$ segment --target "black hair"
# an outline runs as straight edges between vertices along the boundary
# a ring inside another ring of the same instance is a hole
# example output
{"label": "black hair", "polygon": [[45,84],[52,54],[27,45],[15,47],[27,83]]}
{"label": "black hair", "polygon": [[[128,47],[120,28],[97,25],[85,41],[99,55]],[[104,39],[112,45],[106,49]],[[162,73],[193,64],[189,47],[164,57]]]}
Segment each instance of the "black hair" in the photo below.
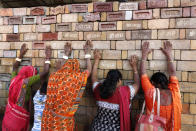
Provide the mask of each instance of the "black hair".
{"label": "black hair", "polygon": [[47,92],[47,87],[48,83],[49,82],[45,81],[41,84],[40,93],[42,93],[46,94]]}
{"label": "black hair", "polygon": [[155,87],[158,88],[164,89],[168,89],[168,84],[169,82],[166,75],[164,73],[160,72],[157,72],[153,74],[151,78],[151,82],[153,82]]}
{"label": "black hair", "polygon": [[108,72],[108,73],[106,78],[103,83],[99,86],[100,96],[102,99],[107,99],[113,95],[113,93],[117,87],[116,87],[118,82],[120,81],[118,80],[122,80],[122,75],[119,70],[115,69],[111,70]]}

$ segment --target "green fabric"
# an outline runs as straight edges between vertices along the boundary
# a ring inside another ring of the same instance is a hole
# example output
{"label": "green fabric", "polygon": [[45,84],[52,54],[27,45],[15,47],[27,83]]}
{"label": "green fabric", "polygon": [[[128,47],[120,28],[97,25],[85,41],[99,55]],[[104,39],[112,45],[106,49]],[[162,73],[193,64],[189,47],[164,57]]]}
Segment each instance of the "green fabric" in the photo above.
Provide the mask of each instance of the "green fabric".
{"label": "green fabric", "polygon": [[[26,90],[26,94],[25,99],[26,102],[29,101],[30,96],[31,92],[31,86],[39,81],[40,81],[40,75],[39,74],[34,76],[33,76],[29,78]],[[12,80],[16,75],[17,77],[17,72],[13,71],[15,72],[12,72],[11,77]]]}
{"label": "green fabric", "polygon": [[17,72],[13,71],[11,75],[11,79],[13,79],[17,74]]}
{"label": "green fabric", "polygon": [[26,102],[29,101],[30,96],[31,92],[31,86],[36,83],[40,81],[40,75],[39,74],[37,75],[30,77],[27,85],[27,89],[25,99]]}

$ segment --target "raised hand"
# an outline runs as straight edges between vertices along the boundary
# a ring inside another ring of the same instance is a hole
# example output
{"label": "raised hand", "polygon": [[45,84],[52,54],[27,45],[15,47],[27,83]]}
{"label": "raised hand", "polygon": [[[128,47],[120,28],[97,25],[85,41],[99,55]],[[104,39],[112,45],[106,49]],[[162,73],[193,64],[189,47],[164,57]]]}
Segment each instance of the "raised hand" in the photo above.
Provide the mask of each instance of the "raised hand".
{"label": "raised hand", "polygon": [[57,60],[56,63],[56,70],[60,69],[62,65],[62,61],[61,60]]}
{"label": "raised hand", "polygon": [[72,50],[71,43],[67,42],[64,46],[64,51],[66,56],[72,55],[71,54]]}
{"label": "raised hand", "polygon": [[161,48],[162,52],[168,57],[166,58],[171,58],[172,56],[172,45],[169,41],[165,41],[167,42],[164,42],[164,48]]}
{"label": "raised hand", "polygon": [[132,55],[134,56],[131,56],[130,61],[129,59],[130,64],[134,71],[137,71],[138,61],[138,57],[136,55]]}
{"label": "raised hand", "polygon": [[89,40],[87,40],[86,43],[83,48],[84,48],[85,55],[86,54],[91,54],[91,50],[93,46],[91,41]]}
{"label": "raised hand", "polygon": [[149,48],[149,42],[144,42],[144,44],[142,46],[142,60],[146,60],[148,56],[148,54],[150,54],[152,50],[150,49]]}
{"label": "raised hand", "polygon": [[20,53],[20,58],[22,58],[26,53],[28,49],[26,46],[26,44],[24,44],[21,46]]}
{"label": "raised hand", "polygon": [[100,60],[101,59],[101,55],[99,51],[100,50],[95,49],[94,52],[94,59],[96,60]]}
{"label": "raised hand", "polygon": [[45,51],[46,59],[50,59],[52,54],[51,46],[46,46],[46,47]]}

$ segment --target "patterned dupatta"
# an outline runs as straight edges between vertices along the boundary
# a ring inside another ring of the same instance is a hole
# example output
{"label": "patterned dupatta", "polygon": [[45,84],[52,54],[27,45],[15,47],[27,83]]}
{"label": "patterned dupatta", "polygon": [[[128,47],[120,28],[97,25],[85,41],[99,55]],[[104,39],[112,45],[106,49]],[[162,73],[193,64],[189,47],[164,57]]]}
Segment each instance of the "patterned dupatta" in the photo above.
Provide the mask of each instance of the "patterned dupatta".
{"label": "patterned dupatta", "polygon": [[34,67],[32,66],[24,66],[20,71],[17,76],[12,79],[11,82],[9,89],[8,102],[3,120],[2,129],[2,131],[8,131],[6,130],[13,131],[26,131],[28,128],[30,116],[29,117],[29,112],[24,108],[26,88],[26,84],[28,83],[28,78],[36,74],[37,73]]}
{"label": "patterned dupatta", "polygon": [[77,110],[79,105],[79,101],[84,91],[85,87],[87,81],[88,73],[87,71],[83,72],[80,72],[78,60],[74,59],[73,59],[68,60],[67,61],[61,69],[54,73],[50,75],[49,80],[47,92],[47,98],[45,108],[43,112],[42,123],[42,130],[46,131],[59,130],[73,131],[74,129],[74,115]]}

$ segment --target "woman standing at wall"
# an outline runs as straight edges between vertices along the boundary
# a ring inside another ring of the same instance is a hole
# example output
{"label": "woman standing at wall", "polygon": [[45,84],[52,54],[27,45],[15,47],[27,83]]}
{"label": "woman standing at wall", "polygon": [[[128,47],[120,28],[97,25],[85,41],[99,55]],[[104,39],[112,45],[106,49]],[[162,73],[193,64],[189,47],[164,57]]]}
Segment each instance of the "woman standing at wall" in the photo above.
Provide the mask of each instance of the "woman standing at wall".
{"label": "woman standing at wall", "polygon": [[9,91],[8,100],[5,113],[3,120],[2,127],[2,131],[27,131],[29,127],[30,114],[29,112],[30,110],[29,105],[31,102],[30,98],[31,94],[31,89],[32,85],[38,82],[39,80],[47,75],[49,70],[49,60],[51,56],[51,49],[50,47],[46,47],[46,59],[43,72],[39,74],[37,74],[37,69],[32,66],[24,66],[17,74],[17,70],[20,63],[27,50],[26,44],[23,44],[20,51],[20,57],[16,58],[16,62],[13,67],[12,79],[10,84]]}
{"label": "woman standing at wall", "polygon": [[97,70],[99,62],[101,56],[98,50],[95,50],[94,53],[94,60],[95,58],[92,74],[93,89],[94,95],[95,98],[98,106],[98,111],[97,115],[93,121],[91,128],[92,131],[100,131],[104,130],[111,131],[118,130],[125,131],[129,131],[131,130],[130,119],[130,112],[129,108],[130,108],[131,101],[135,95],[138,91],[140,85],[140,81],[138,72],[137,68],[138,64],[138,58],[135,56],[131,56],[131,57],[130,61],[129,61],[134,73],[134,82],[136,82],[132,85],[126,86],[122,86],[122,77],[121,73],[117,70],[110,70],[108,73],[106,78],[103,83],[99,83],[97,77]]}
{"label": "woman standing at wall", "polygon": [[63,58],[68,60],[65,63],[57,72],[51,74],[49,78],[48,88],[47,93],[47,98],[45,106],[43,113],[42,122],[42,130],[45,131],[61,130],[72,131],[74,130],[75,123],[74,120],[74,115],[77,110],[79,105],[80,99],[84,91],[88,77],[91,72],[91,63],[90,59],[91,55],[90,54],[92,46],[91,42],[87,41],[84,47],[86,61],[87,63],[87,68],[88,69],[83,72],[80,71],[79,65],[79,61],[75,59],[68,59],[69,58],[68,57],[71,53],[72,49],[70,44],[65,45],[65,55]]}
{"label": "woman standing at wall", "polygon": [[[181,97],[179,87],[180,89],[179,83],[176,76],[176,71],[174,67],[172,56],[172,47],[171,43],[167,41],[167,42],[164,43],[164,48],[161,48],[162,52],[164,53],[167,58],[168,64],[168,71],[170,79],[169,82],[164,73],[158,72],[152,75],[151,79],[150,81],[146,73],[146,69],[145,62],[147,59],[148,55],[151,51],[149,48],[149,43],[146,42],[142,47],[142,53],[141,74],[141,82],[145,95],[145,99],[148,111],[147,113],[152,110],[153,104],[153,94],[155,90],[155,88],[159,88],[160,90],[160,104],[161,102],[160,111],[160,116],[166,119],[166,127],[167,131],[171,131],[172,129],[175,131],[179,131],[181,128],[181,114],[182,108],[181,101]],[[155,102],[154,111],[155,109],[155,114],[157,114],[157,102]]]}

